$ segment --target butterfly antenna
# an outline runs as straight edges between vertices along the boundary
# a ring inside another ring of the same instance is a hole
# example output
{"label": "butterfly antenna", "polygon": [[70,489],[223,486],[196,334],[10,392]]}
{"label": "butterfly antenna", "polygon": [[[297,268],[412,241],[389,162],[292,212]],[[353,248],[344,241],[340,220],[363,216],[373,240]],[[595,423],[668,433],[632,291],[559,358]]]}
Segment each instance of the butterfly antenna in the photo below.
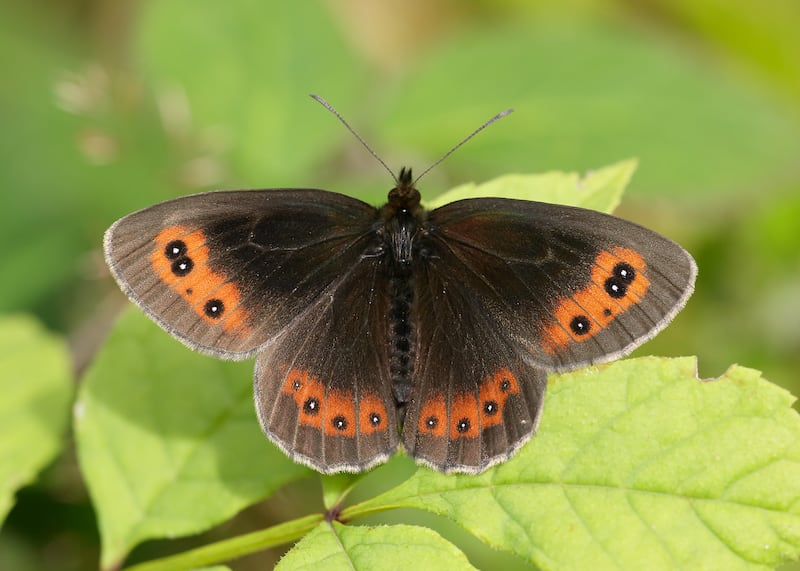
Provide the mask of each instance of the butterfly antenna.
{"label": "butterfly antenna", "polygon": [[421,178],[447,158],[459,148],[475,136],[481,131],[493,123],[513,112],[513,109],[506,109],[485,122],[448,151],[419,175],[415,179],[413,184],[415,185]]}
{"label": "butterfly antenna", "polygon": [[349,124],[331,104],[321,97],[314,94],[310,94],[311,99],[312,98],[322,105],[338,119],[364,147],[390,174],[395,181],[396,184],[399,184],[398,178],[394,173],[382,159],[367,143]]}

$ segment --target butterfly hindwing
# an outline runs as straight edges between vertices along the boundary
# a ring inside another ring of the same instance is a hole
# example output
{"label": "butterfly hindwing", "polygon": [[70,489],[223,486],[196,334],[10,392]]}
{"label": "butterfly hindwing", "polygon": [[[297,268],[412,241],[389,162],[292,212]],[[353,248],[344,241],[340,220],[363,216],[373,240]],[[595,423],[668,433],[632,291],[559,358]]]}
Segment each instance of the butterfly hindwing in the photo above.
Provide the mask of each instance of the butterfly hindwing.
{"label": "butterfly hindwing", "polygon": [[437,249],[450,252],[450,265],[441,271],[465,276],[482,300],[487,319],[501,325],[505,336],[514,340],[522,353],[547,370],[559,371],[616,358],[630,351],[660,331],[683,306],[693,290],[697,267],[690,255],[678,245],[654,232],[630,222],[594,211],[565,206],[509,199],[470,199],[446,205],[430,213],[427,227],[431,243]]}
{"label": "butterfly hindwing", "polygon": [[476,473],[508,458],[532,436],[539,421],[546,385],[546,372],[520,358],[502,322],[495,320],[487,310],[482,292],[473,280],[464,280],[464,275],[451,272],[460,264],[447,249],[432,249],[424,262],[420,264],[414,279],[414,299],[415,347],[413,397],[407,408],[402,436],[405,449],[419,462],[442,471]]}
{"label": "butterfly hindwing", "polygon": [[255,377],[256,408],[266,435],[295,460],[325,473],[362,471],[388,459],[398,445],[398,421],[392,393],[388,345],[389,282],[384,259],[379,257],[365,257],[341,268],[341,275],[299,319],[258,356]]}
{"label": "butterfly hindwing", "polygon": [[156,205],[122,218],[107,231],[104,242],[106,258],[114,276],[128,296],[166,330],[192,348],[224,358],[244,358],[252,355],[307,309],[340,276],[342,266],[353,263],[363,252],[353,249],[376,221],[376,210],[365,203],[339,194],[315,190],[277,190],[211,192],[177,199]]}

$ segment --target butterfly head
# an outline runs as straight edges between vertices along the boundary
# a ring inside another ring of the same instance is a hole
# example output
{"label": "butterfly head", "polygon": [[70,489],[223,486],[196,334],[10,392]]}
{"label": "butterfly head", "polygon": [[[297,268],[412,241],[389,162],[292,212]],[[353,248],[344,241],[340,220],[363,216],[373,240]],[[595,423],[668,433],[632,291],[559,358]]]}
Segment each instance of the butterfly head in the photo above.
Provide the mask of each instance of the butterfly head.
{"label": "butterfly head", "polygon": [[411,168],[402,167],[397,178],[397,185],[388,193],[388,205],[394,212],[403,211],[413,212],[420,204],[420,194],[415,186]]}

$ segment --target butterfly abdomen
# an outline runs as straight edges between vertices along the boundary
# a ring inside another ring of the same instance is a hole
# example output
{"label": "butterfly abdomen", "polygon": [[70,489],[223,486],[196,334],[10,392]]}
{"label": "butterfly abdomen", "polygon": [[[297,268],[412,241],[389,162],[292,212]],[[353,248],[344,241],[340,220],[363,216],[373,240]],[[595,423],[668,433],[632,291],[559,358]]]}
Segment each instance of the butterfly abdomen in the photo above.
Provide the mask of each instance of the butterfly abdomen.
{"label": "butterfly abdomen", "polygon": [[414,349],[414,328],[411,319],[411,308],[413,301],[413,292],[410,275],[394,276],[390,281],[391,295],[389,343],[390,371],[394,396],[399,405],[408,402],[411,397]]}

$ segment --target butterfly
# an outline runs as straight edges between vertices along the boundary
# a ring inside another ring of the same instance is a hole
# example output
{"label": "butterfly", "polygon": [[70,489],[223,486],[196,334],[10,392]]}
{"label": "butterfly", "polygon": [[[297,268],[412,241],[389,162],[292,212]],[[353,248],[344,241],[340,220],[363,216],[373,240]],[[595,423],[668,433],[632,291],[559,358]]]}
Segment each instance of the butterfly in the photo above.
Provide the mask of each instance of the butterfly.
{"label": "butterfly", "polygon": [[697,268],[693,258],[679,245],[646,228],[613,216],[580,208],[514,199],[480,198],[460,200],[429,211],[423,208],[410,168],[401,170],[384,206],[376,207],[345,195],[317,189],[281,189],[209,192],[170,200],[123,217],[110,227],[103,238],[106,261],[122,290],[156,323],[190,348],[223,359],[256,358],[254,386],[256,410],[265,435],[295,461],[324,473],[359,472],[386,461],[401,447],[420,464],[445,472],[478,473],[511,457],[534,434],[541,416],[548,374],[620,357],[649,339],[668,324],[692,294]]}

